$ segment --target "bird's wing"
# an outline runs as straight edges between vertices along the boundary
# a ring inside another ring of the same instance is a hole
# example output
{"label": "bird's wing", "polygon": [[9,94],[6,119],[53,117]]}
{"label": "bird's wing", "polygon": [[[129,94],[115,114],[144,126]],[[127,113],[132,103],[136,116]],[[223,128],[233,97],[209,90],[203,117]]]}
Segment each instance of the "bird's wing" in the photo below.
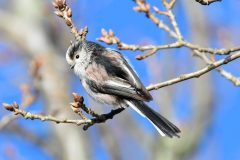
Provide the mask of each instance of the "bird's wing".
{"label": "bird's wing", "polygon": [[90,79],[86,80],[87,85],[88,84],[92,91],[97,92],[99,92],[105,94],[113,95],[118,96],[124,98],[137,99],[135,100],[149,101],[144,96],[133,87],[129,83],[122,79],[112,79],[102,82],[97,81]]}
{"label": "bird's wing", "polygon": [[129,64],[127,60],[122,56],[122,54],[115,50],[109,49],[107,50],[110,52],[104,52],[107,53],[107,56],[112,57],[120,57],[117,60],[116,65],[122,67],[120,68],[124,71],[125,75],[124,79],[128,81],[137,91],[143,95],[144,95],[145,99],[148,101],[152,100],[152,97],[143,84],[136,73],[133,69]]}
{"label": "bird's wing", "polygon": [[[88,73],[88,70],[92,73],[91,74],[87,74],[91,77],[89,77],[89,82],[86,83],[95,83],[97,87],[94,88],[97,89],[101,92],[115,95],[120,96],[127,98],[131,98],[139,100],[148,101],[152,100],[152,96],[150,94],[146,89],[140,80],[137,75],[128,63],[120,53],[113,50],[107,49],[107,51],[105,51],[100,55],[95,56],[95,58],[94,62],[96,62],[95,66],[99,69],[86,69]],[[96,76],[91,76],[92,75],[94,71],[99,73],[95,73]],[[99,74],[103,80],[99,81]],[[111,77],[109,78],[103,79],[105,78],[103,77]],[[106,76],[103,75],[106,74]]]}

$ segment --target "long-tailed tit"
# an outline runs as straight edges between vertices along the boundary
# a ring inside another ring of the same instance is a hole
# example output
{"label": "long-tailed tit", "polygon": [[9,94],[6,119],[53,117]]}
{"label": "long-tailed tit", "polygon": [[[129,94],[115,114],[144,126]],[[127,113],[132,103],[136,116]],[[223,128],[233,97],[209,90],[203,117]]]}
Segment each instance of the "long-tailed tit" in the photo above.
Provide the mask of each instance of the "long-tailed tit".
{"label": "long-tailed tit", "polygon": [[146,89],[135,72],[122,55],[118,52],[104,47],[94,42],[86,41],[75,41],[68,49],[66,55],[66,59],[68,63],[74,71],[76,75],[80,78],[83,86],[89,95],[94,99],[99,102],[104,103],[118,107],[122,107],[125,108],[129,106],[140,114],[148,119],[154,126],[162,136],[166,135],[170,137],[177,136],[180,131],[177,127],[161,115],[146,105],[144,101],[148,102],[152,100],[152,96],[150,94]]}

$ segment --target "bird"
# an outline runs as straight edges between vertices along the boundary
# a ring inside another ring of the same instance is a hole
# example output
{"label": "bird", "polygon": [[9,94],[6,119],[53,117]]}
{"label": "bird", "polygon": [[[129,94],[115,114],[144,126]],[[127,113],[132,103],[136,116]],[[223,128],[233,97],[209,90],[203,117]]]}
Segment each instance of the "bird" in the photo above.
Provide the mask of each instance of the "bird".
{"label": "bird", "polygon": [[128,62],[121,53],[113,49],[107,48],[95,42],[84,40],[76,40],[68,47],[66,54],[66,60],[70,67],[79,78],[83,86],[86,91],[92,98],[98,102],[110,105],[114,107],[121,108],[125,108],[129,107],[133,109],[141,115],[149,120],[157,130],[162,136],[175,137],[179,137],[180,129],[177,127],[163,116],[154,110],[149,107],[146,103],[154,99],[149,92],[145,87],[138,76],[134,70]]}

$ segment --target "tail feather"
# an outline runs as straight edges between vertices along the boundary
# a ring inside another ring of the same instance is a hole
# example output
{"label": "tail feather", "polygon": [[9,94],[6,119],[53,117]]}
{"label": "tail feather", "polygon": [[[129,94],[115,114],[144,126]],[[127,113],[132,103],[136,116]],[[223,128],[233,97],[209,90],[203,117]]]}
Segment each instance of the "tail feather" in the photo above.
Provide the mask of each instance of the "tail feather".
{"label": "tail feather", "polygon": [[156,128],[160,133],[162,135],[167,135],[167,136],[172,138],[174,136],[179,137],[178,133],[182,132],[175,126],[175,125],[170,122],[164,117],[146,105],[144,102],[136,100],[133,100],[129,103],[133,104],[129,106],[133,107],[132,108],[142,115],[143,115],[149,119],[150,121]]}

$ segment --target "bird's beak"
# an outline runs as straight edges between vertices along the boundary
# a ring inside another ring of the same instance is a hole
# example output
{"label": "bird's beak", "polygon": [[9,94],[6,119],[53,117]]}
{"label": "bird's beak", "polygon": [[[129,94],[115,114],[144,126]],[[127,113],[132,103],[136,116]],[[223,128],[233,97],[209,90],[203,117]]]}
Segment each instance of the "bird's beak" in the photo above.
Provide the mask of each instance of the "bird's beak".
{"label": "bird's beak", "polygon": [[75,64],[74,64],[69,67],[72,69],[74,69]]}

